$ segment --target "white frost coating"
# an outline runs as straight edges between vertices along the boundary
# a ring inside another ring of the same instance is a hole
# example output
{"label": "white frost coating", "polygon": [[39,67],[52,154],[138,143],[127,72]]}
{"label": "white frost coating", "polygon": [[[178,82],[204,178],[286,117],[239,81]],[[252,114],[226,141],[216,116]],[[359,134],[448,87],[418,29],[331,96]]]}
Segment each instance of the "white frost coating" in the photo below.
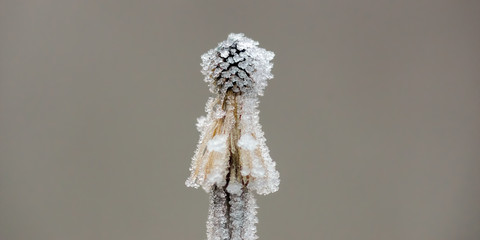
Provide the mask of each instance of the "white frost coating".
{"label": "white frost coating", "polygon": [[207,146],[208,151],[213,151],[223,153],[225,152],[227,148],[227,144],[226,141],[228,137],[227,135],[218,135],[208,141]]}
{"label": "white frost coating", "polygon": [[250,168],[247,166],[242,166],[241,173],[242,177],[243,175],[244,177],[249,175],[250,173]]}
{"label": "white frost coating", "polygon": [[[210,191],[211,184],[217,183],[223,186],[227,180],[219,180],[228,174],[228,164],[221,164],[220,161],[228,161],[230,152],[228,149],[232,141],[231,134],[234,128],[239,128],[241,135],[235,140],[238,148],[243,151],[240,155],[240,174],[244,177],[249,179],[247,187],[259,194],[268,194],[278,190],[279,182],[279,174],[275,168],[275,162],[271,159],[262,128],[259,122],[258,96],[262,95],[268,79],[274,77],[271,73],[273,53],[258,47],[258,42],[248,38],[241,34],[230,34],[226,40],[218,44],[216,48],[212,49],[202,56],[202,72],[205,76],[205,81],[209,84],[210,90],[217,95],[209,99],[206,108],[207,116],[198,119],[197,129],[201,132],[198,147],[192,160],[192,164],[190,168],[191,174],[186,182],[187,186],[195,187],[202,186],[206,191]],[[212,156],[211,152],[226,153]]]}
{"label": "white frost coating", "polygon": [[240,138],[238,142],[238,146],[244,149],[251,151],[255,150],[258,144],[258,142],[253,138],[251,134],[243,134]]}
{"label": "white frost coating", "polygon": [[256,228],[255,224],[258,223],[258,219],[256,216],[257,211],[256,210],[257,206],[253,194],[246,190],[239,194],[231,195],[230,202],[230,218],[229,227],[231,230],[231,240],[254,240],[258,238],[256,235]]}
{"label": "white frost coating", "polygon": [[256,215],[258,206],[257,206],[255,198],[253,194],[248,191],[244,193],[244,197],[246,204],[244,216],[244,225],[242,235],[243,235],[243,239],[248,240],[254,240],[258,238],[256,234],[256,228],[255,224],[258,223],[258,219]]}
{"label": "white frost coating", "polygon": [[240,194],[234,194],[230,196],[230,218],[231,240],[244,240],[242,237],[242,232],[244,225],[246,203],[245,199],[243,198],[244,196],[240,190]]}
{"label": "white frost coating", "polygon": [[220,166],[214,166],[209,174],[207,175],[206,180],[204,187],[205,189],[205,186],[209,186],[209,187],[215,184],[219,185],[217,186],[221,186],[225,185],[226,182],[224,180],[224,172],[222,167]]}
{"label": "white frost coating", "polygon": [[227,196],[225,191],[217,187],[210,192],[210,201],[209,214],[207,222],[207,236],[208,240],[254,240],[258,238],[256,234],[256,223],[258,223],[258,219],[256,216],[258,207],[253,194],[247,189],[242,190],[237,194],[230,194],[230,200],[228,203],[229,207],[227,207]]}
{"label": "white frost coating", "polygon": [[227,201],[225,192],[221,189],[214,189],[210,194],[210,198],[209,213],[207,222],[206,227],[207,225],[207,236],[209,240],[229,240],[229,232],[227,223],[228,223]]}
{"label": "white frost coating", "polygon": [[202,55],[202,72],[205,76],[205,81],[209,84],[211,92],[223,94],[230,89],[236,92],[245,92],[253,90],[257,95],[263,95],[263,91],[267,84],[267,80],[273,78],[271,71],[273,65],[270,61],[274,58],[274,53],[258,47],[258,42],[246,37],[242,33],[236,34],[233,33],[228,36],[227,40],[220,42],[216,48],[210,50],[206,53]]}
{"label": "white frost coating", "polygon": [[260,162],[259,159],[255,158],[252,160],[252,164],[251,175],[255,178],[261,178],[265,177],[265,174],[266,172],[263,166]]}
{"label": "white frost coating", "polygon": [[201,132],[202,132],[205,127],[207,123],[207,118],[206,116],[202,116],[198,118],[197,117],[197,122],[196,126],[198,131]]}
{"label": "white frost coating", "polygon": [[258,47],[258,42],[248,38],[241,34],[230,34],[226,40],[218,44],[216,48],[210,50],[202,56],[202,72],[214,96],[209,99],[205,107],[206,115],[197,119],[197,128],[200,133],[197,149],[194,154],[190,168],[190,176],[185,182],[187,186],[196,188],[200,186],[210,194],[210,206],[207,224],[207,240],[257,240],[255,225],[258,221],[254,193],[265,195],[277,191],[280,181],[278,172],[275,168],[275,162],[271,159],[262,128],[259,122],[258,97],[262,95],[269,79],[273,78],[271,71],[274,53]]}
{"label": "white frost coating", "polygon": [[[223,187],[226,183],[225,178],[228,172],[228,160],[230,156],[230,151],[226,151],[229,143],[229,135],[235,123],[233,109],[230,98],[212,98],[207,101],[206,110],[207,114],[204,120],[200,119],[200,123],[197,128],[201,131],[197,149],[193,157],[190,169],[191,174],[185,183],[187,186],[197,188],[201,186],[205,191],[209,192],[213,183]],[[223,117],[219,119],[216,118],[217,113],[222,111]],[[228,102],[227,106],[224,110],[222,106],[226,100]],[[223,124],[218,124],[220,120]]]}
{"label": "white frost coating", "polygon": [[231,194],[237,194],[237,195],[242,193],[242,184],[238,183],[237,181],[231,181],[227,187],[226,190]]}
{"label": "white frost coating", "polygon": [[258,97],[253,94],[246,94],[238,100],[243,107],[242,107],[240,115],[242,116],[240,123],[240,128],[246,133],[252,133],[255,138],[258,145],[254,151],[249,153],[249,155],[252,159],[249,165],[245,164],[241,166],[251,166],[241,170],[242,176],[247,173],[253,177],[253,180],[249,182],[248,188],[254,190],[259,194],[263,195],[278,191],[278,187],[280,182],[278,172],[275,168],[275,162],[271,159],[264,135],[259,122]]}

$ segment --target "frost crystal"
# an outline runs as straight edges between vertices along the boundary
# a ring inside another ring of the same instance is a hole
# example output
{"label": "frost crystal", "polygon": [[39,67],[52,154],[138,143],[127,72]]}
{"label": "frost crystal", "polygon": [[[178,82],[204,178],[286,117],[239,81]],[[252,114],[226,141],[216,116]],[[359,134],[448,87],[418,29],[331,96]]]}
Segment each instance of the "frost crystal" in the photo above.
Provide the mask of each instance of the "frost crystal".
{"label": "frost crystal", "polygon": [[226,141],[228,136],[223,134],[221,135],[217,135],[210,140],[208,141],[207,146],[208,151],[214,151],[222,153],[226,151],[227,147],[227,143]]}
{"label": "frost crystal", "polygon": [[252,136],[253,135],[247,134],[245,134],[241,136],[238,142],[238,146],[241,148],[251,151],[255,150],[257,146],[258,143],[257,142]]}
{"label": "frost crystal", "polygon": [[268,194],[278,190],[279,182],[279,174],[275,167],[275,162],[271,159],[264,135],[259,122],[258,96],[262,95],[268,79],[273,78],[271,71],[274,53],[258,47],[258,42],[248,38],[241,34],[230,34],[226,40],[218,44],[216,48],[210,50],[202,56],[202,72],[205,76],[205,80],[209,85],[210,91],[216,95],[208,100],[206,107],[206,116],[197,119],[197,128],[200,133],[200,137],[197,149],[193,157],[190,169],[191,173],[186,182],[187,186],[196,188],[200,186],[210,194],[210,207],[207,225],[207,234],[208,240],[253,240],[257,238],[255,225],[258,221],[256,215],[256,206],[254,192],[258,194]]}
{"label": "frost crystal", "polygon": [[[263,91],[267,84],[267,80],[273,78],[271,71],[273,65],[270,61],[274,58],[274,53],[258,47],[258,42],[246,37],[242,34],[235,34],[231,33],[226,40],[218,44],[216,48],[210,50],[202,56],[202,72],[205,76],[205,81],[209,83],[210,89],[213,93],[224,93],[230,90],[237,92],[255,91],[257,95],[263,95]],[[237,78],[230,78],[233,74]]]}

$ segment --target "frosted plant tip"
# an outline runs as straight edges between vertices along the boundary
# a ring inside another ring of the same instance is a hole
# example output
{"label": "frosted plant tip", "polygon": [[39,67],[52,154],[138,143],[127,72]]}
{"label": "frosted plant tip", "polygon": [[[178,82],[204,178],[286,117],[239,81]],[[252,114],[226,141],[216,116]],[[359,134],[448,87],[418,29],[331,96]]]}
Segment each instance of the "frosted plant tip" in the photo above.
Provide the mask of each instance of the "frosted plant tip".
{"label": "frosted plant tip", "polygon": [[254,193],[263,195],[276,192],[280,182],[275,162],[271,159],[262,128],[259,122],[258,96],[262,95],[269,79],[273,78],[271,71],[274,53],[258,47],[258,43],[240,34],[231,33],[225,41],[219,43],[217,47],[202,55],[202,72],[205,76],[205,81],[210,85],[210,91],[216,95],[209,99],[206,106],[206,115],[197,119],[197,128],[200,133],[200,138],[190,166],[190,175],[185,184],[190,187],[201,187],[210,194],[210,204],[207,225],[207,240],[257,240],[255,225],[258,221],[256,214],[256,204]]}
{"label": "frosted plant tip", "polygon": [[202,72],[205,76],[205,81],[209,84],[211,93],[225,94],[229,89],[236,93],[243,92],[241,93],[252,92],[262,96],[263,91],[267,84],[267,80],[273,78],[271,71],[273,65],[270,61],[274,58],[274,53],[258,47],[258,42],[246,37],[241,33],[237,34],[231,33],[225,41],[219,43],[217,47],[202,55]]}

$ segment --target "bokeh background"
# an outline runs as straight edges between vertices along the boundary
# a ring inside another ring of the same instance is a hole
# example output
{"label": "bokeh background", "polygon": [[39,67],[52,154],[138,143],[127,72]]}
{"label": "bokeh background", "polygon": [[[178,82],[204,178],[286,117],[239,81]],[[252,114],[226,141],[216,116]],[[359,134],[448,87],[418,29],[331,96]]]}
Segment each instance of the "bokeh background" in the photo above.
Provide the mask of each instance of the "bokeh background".
{"label": "bokeh background", "polygon": [[274,75],[260,103],[261,119],[273,160],[277,162],[282,180],[279,193],[258,197],[260,223],[257,230],[261,239],[388,240],[479,240],[480,233],[480,1],[409,0],[405,1],[278,1],[72,1],[68,0],[14,1],[0,0],[0,240],[104,240],[204,239],[209,197],[203,191],[186,188],[184,184],[198,136],[195,126],[196,118],[204,114],[204,105],[210,94],[200,72],[200,55],[226,38],[230,32],[241,32],[260,42],[261,46],[276,53]]}

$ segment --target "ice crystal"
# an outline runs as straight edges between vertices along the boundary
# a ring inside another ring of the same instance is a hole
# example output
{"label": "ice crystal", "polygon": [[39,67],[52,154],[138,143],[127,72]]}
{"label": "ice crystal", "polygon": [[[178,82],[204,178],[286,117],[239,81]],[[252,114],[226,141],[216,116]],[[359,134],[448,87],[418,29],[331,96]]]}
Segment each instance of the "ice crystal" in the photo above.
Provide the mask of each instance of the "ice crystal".
{"label": "ice crystal", "polygon": [[[210,89],[213,93],[224,93],[231,89],[233,92],[240,92],[253,91],[262,96],[263,91],[267,84],[267,80],[274,77],[270,72],[273,65],[270,61],[274,58],[274,53],[258,47],[258,42],[252,40],[246,37],[242,34],[231,34],[228,36],[227,40],[220,42],[216,48],[210,50],[202,56],[202,72],[205,76],[205,81],[209,83]],[[237,77],[234,78],[230,77],[233,75]]]}
{"label": "ice crystal", "polygon": [[207,149],[209,152],[214,151],[218,152],[223,153],[225,152],[227,148],[227,144],[226,139],[227,141],[228,136],[224,134],[219,134],[221,135],[217,135],[207,142]]}
{"label": "ice crystal", "polygon": [[253,240],[257,238],[255,225],[258,221],[256,217],[256,206],[254,192],[263,195],[277,191],[279,184],[279,174],[275,168],[275,162],[271,159],[264,135],[259,121],[258,96],[262,95],[268,79],[273,78],[271,71],[274,53],[258,47],[258,42],[248,38],[241,34],[230,34],[226,40],[218,44],[216,48],[210,50],[202,56],[202,72],[205,76],[205,80],[209,85],[210,91],[216,95],[209,99],[206,106],[206,116],[197,119],[197,128],[200,133],[200,137],[197,149],[193,157],[190,169],[191,173],[186,182],[187,187],[201,187],[210,194],[210,206],[207,224],[207,234],[208,240]]}

